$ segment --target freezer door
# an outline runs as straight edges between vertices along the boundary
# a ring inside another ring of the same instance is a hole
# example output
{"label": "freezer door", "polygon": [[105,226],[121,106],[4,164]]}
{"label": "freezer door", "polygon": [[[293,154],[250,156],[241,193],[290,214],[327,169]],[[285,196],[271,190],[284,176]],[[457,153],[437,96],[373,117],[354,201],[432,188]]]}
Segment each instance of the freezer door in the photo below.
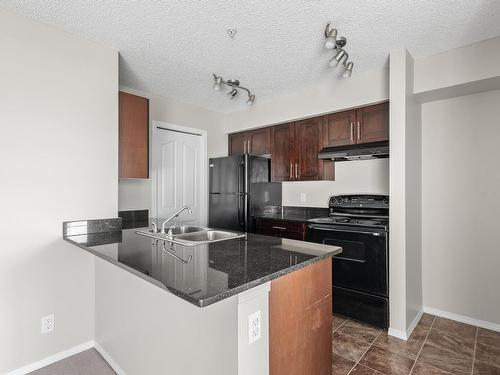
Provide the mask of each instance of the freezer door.
{"label": "freezer door", "polygon": [[245,231],[246,213],[245,205],[246,199],[246,194],[233,194],[215,193],[209,195],[209,226],[212,228],[219,228],[240,231]]}
{"label": "freezer door", "polygon": [[244,182],[245,174],[245,157],[242,155],[232,155],[232,156],[220,158],[213,158],[209,159],[209,193],[238,193],[244,191],[245,180]]}

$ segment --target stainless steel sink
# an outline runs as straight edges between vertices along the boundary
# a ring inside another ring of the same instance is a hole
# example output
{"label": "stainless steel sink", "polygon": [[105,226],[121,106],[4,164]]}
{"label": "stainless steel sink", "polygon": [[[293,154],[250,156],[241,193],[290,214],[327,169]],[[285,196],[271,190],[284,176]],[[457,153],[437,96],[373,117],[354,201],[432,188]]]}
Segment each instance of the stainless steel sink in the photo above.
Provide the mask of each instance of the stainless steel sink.
{"label": "stainless steel sink", "polygon": [[[136,231],[137,234],[184,246],[194,246],[202,244],[210,243],[228,240],[245,237],[245,233],[234,232],[221,230],[215,230],[207,228],[186,226],[184,227],[172,227],[172,235],[154,231],[155,230],[146,230]],[[176,232],[174,228],[178,228]]]}
{"label": "stainless steel sink", "polygon": [[202,242],[212,242],[241,237],[245,235],[244,234],[226,231],[216,230],[206,230],[206,231],[188,234],[180,235],[176,236],[177,240],[193,242],[199,243]]}
{"label": "stainless steel sink", "polygon": [[[193,226],[173,226],[169,228],[168,227],[169,232],[173,235],[177,235],[190,233],[203,231],[207,229],[206,228]],[[158,233],[160,232],[153,230],[155,229],[150,229],[151,234],[152,233]]]}

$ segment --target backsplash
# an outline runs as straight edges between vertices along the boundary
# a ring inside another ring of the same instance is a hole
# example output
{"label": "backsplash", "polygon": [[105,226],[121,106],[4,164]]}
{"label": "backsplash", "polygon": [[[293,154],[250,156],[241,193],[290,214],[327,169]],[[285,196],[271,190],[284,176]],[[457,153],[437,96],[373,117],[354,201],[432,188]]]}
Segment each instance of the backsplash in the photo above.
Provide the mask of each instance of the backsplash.
{"label": "backsplash", "polygon": [[282,206],[313,207],[328,207],[328,200],[331,195],[342,194],[357,194],[361,193],[380,194],[389,194],[389,159],[376,159],[370,160],[339,162],[335,163],[335,181],[320,181],[282,182]]}

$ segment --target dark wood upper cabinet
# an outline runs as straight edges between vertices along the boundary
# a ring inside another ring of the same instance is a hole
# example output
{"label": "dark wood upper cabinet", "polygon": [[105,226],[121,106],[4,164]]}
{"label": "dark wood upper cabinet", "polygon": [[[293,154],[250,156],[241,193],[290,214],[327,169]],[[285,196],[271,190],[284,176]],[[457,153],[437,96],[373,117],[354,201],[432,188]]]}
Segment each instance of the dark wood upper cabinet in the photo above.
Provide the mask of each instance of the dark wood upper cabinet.
{"label": "dark wood upper cabinet", "polygon": [[248,148],[247,152],[253,155],[270,155],[270,129],[268,126],[267,128],[259,129],[247,132]]}
{"label": "dark wood upper cabinet", "polygon": [[324,130],[324,146],[334,146],[375,142],[389,140],[389,102],[379,104],[368,106],[348,111],[331,114],[326,116],[327,119]]}
{"label": "dark wood upper cabinet", "polygon": [[330,180],[334,180],[334,169],[333,162],[325,161],[318,159],[318,154],[323,146],[323,125],[324,117],[318,117],[297,122],[273,126],[271,129],[271,173],[272,181],[276,182],[285,181],[302,181],[326,179]]}
{"label": "dark wood upper cabinet", "polygon": [[119,178],[149,178],[149,99],[123,92],[119,92]]}
{"label": "dark wood upper cabinet", "polygon": [[356,143],[365,143],[381,141],[385,141],[389,139],[389,102],[360,108],[356,110]]}
{"label": "dark wood upper cabinet", "polygon": [[271,155],[271,177],[274,182],[289,181],[334,180],[334,161],[318,159],[318,154],[323,147],[367,143],[389,140],[389,102],[378,104],[289,123],[229,135],[229,154],[248,153],[255,155]]}
{"label": "dark wood upper cabinet", "polygon": [[322,130],[324,117],[317,117],[301,121],[295,123],[295,145],[294,145],[296,164],[296,171],[295,179],[301,181],[314,180],[318,180],[322,178],[323,161],[318,159],[318,154],[322,147]]}
{"label": "dark wood upper cabinet", "polygon": [[294,136],[293,132],[294,130],[293,123],[288,124],[284,124],[271,127],[271,178],[273,182],[288,181],[292,180],[294,173],[293,144]]}
{"label": "dark wood upper cabinet", "polygon": [[236,154],[242,154],[246,153],[261,156],[270,154],[270,127],[259,129],[244,132],[229,134],[228,141],[228,147],[229,145],[228,153],[229,155]]}
{"label": "dark wood upper cabinet", "polygon": [[246,149],[246,134],[244,133],[235,133],[229,135],[228,142],[229,148],[228,153],[229,155],[236,154],[241,154],[245,153]]}
{"label": "dark wood upper cabinet", "polygon": [[348,111],[331,114],[326,116],[324,133],[325,139],[325,145],[330,146],[348,145],[355,143],[354,127],[355,119],[356,121],[355,111]]}

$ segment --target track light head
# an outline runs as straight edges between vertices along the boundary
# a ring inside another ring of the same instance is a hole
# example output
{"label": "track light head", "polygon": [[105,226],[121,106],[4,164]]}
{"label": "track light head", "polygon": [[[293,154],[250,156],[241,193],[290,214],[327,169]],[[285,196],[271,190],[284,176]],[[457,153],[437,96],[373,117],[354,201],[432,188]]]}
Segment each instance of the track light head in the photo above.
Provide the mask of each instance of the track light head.
{"label": "track light head", "polygon": [[251,94],[248,97],[247,103],[250,107],[251,106],[254,104],[255,100],[255,95]]}
{"label": "track light head", "polygon": [[339,49],[339,50],[331,60],[330,60],[329,64],[331,67],[335,67],[339,65],[340,61],[346,56],[346,52],[342,49]]}
{"label": "track light head", "polygon": [[353,62],[350,62],[346,64],[345,69],[342,75],[343,78],[350,78],[352,73],[353,67]]}
{"label": "track light head", "polygon": [[328,23],[325,29],[325,37],[326,39],[324,43],[325,48],[330,49],[335,49],[337,46],[337,39],[336,41],[337,35],[337,29],[333,28],[330,28],[330,23]]}
{"label": "track light head", "polygon": [[234,99],[238,93],[238,90],[235,88],[233,88],[227,95],[231,98],[229,99]]}
{"label": "track light head", "polygon": [[215,91],[219,91],[220,90],[223,83],[222,78],[214,73],[213,75],[214,77],[214,83],[213,88]]}

